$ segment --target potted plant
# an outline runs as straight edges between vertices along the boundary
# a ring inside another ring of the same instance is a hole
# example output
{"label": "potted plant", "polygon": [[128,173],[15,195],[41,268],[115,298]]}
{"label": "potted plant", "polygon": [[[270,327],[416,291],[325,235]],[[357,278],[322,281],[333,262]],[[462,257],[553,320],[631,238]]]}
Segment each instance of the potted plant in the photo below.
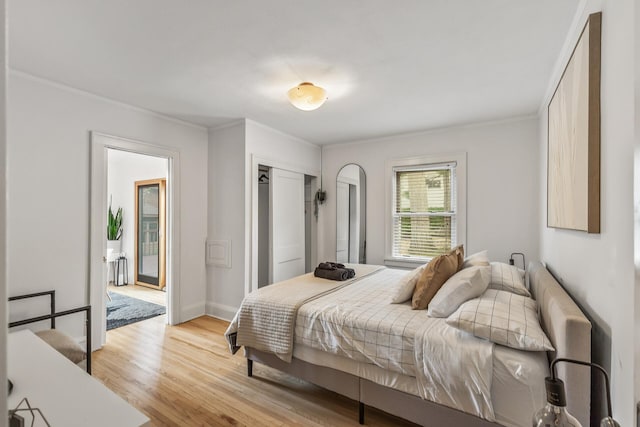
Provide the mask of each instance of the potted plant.
{"label": "potted plant", "polygon": [[118,208],[118,209],[115,215],[114,214],[110,203],[108,210],[107,237],[108,240],[107,245],[107,249],[111,249],[115,253],[120,253],[121,251],[122,220],[122,207]]}

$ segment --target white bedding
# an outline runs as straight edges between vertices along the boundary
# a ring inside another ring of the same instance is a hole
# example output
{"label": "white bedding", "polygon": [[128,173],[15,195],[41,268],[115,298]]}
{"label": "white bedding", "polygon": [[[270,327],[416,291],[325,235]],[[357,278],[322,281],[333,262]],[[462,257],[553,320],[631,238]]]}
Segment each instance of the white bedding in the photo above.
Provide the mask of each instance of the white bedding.
{"label": "white bedding", "polygon": [[446,324],[443,318],[429,318],[422,329],[416,333],[415,352],[417,384],[422,398],[470,413],[491,421],[495,420],[491,391],[493,372],[493,356],[495,344],[485,340],[479,339]]}
{"label": "white bedding", "polygon": [[303,305],[298,311],[296,322],[294,342],[362,362],[371,363],[377,366],[407,375],[416,376],[415,365],[414,336],[429,318],[424,310],[412,310],[409,304],[390,304],[389,292],[393,292],[393,286],[405,272],[400,270],[384,269],[347,287]]}
{"label": "white bedding", "polygon": [[[407,271],[383,269],[344,286],[336,285],[331,292],[305,296],[303,304],[296,296],[294,317],[293,355],[299,359],[351,373],[378,383],[440,403],[507,426],[527,426],[532,412],[544,403],[544,376],[548,374],[545,352],[523,352],[494,345],[446,325],[443,320],[429,317],[424,310],[411,310],[410,304],[389,304],[390,297],[394,291],[394,286]],[[255,322],[254,332],[268,335],[270,328]],[[238,313],[225,334],[231,336],[238,326]],[[275,285],[270,293],[282,295],[284,287],[278,291]],[[290,282],[285,288],[290,292],[295,287]],[[277,298],[272,298],[269,304],[277,304]],[[316,284],[307,283],[312,289]]]}
{"label": "white bedding", "polygon": [[421,397],[450,407],[456,408],[491,421],[495,420],[491,397],[492,362],[493,344],[447,326],[443,319],[430,318],[424,310],[411,310],[410,304],[389,304],[395,289],[395,285],[406,272],[399,270],[385,269],[329,294],[307,303],[299,308],[295,328],[295,343],[361,362],[373,364],[381,368],[417,378]]}
{"label": "white bedding", "polygon": [[314,299],[348,285],[382,268],[381,266],[358,264],[349,266],[355,270],[355,277],[346,281],[335,281],[318,278],[311,273],[300,276],[265,287],[251,293],[244,299],[240,308],[224,334],[230,344],[230,349],[234,354],[240,346],[247,346],[274,354],[285,361],[291,362],[293,346],[293,333],[296,314],[301,305]]}

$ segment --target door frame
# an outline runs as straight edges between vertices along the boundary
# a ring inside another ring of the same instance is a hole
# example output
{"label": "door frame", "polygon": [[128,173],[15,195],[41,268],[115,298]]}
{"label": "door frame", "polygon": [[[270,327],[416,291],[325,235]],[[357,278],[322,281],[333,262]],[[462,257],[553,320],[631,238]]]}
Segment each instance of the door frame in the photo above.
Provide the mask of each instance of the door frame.
{"label": "door frame", "polygon": [[[358,194],[360,193],[360,181],[361,180],[345,176],[338,176],[336,179],[336,194],[337,190],[338,183],[347,184],[348,202],[349,216],[347,230],[348,235],[347,250],[347,262],[351,263],[350,262],[352,251],[351,252],[352,244],[352,229],[351,194],[351,186],[355,187]],[[337,254],[337,222],[338,212],[337,199],[336,201],[336,256]],[[358,203],[358,209],[361,209],[359,202]],[[360,212],[357,213],[360,215]],[[358,232],[359,235],[359,229]]]}
{"label": "door frame", "polygon": [[167,301],[167,324],[174,325],[180,323],[180,285],[179,281],[180,227],[180,188],[180,156],[178,150],[168,147],[163,147],[131,139],[90,131],[91,147],[91,179],[90,188],[89,295],[92,312],[92,322],[93,350],[99,349],[106,343],[106,293],[105,289],[107,277],[106,244],[107,204],[107,150],[112,149],[168,159],[167,184]]}
{"label": "door frame", "polygon": [[[350,213],[350,202],[349,198],[350,194],[350,188],[351,184],[340,179],[336,180],[335,204],[336,206],[336,251],[335,258],[336,262],[349,262],[350,246],[350,239],[351,237],[350,232],[351,226],[350,222],[351,218]],[[342,258],[338,258],[338,244],[341,240],[339,234],[338,234],[341,229],[341,219],[343,219],[344,212],[340,212],[340,207],[346,207],[347,211],[346,220],[346,232],[347,236],[346,241],[346,261]],[[341,206],[341,198],[340,187],[341,185],[345,187],[346,193],[346,206]]]}
{"label": "door frame", "polygon": [[[149,288],[163,290],[166,286],[166,211],[167,207],[166,188],[166,178],[151,179],[138,181],[134,181],[135,213],[135,222],[134,228],[135,232],[134,243],[134,284],[149,287]],[[158,285],[155,285],[141,281],[139,273],[139,223],[140,208],[139,203],[139,186],[158,185],[158,196],[159,194],[158,205],[159,214],[158,229],[159,233],[158,240]]]}
{"label": "door frame", "polygon": [[[245,201],[250,208],[247,211],[246,223],[251,231],[245,235],[245,254],[248,255],[249,261],[246,266],[245,277],[250,280],[245,280],[245,296],[251,292],[258,289],[258,180],[259,176],[258,167],[260,165],[304,174],[313,177],[311,189],[313,195],[319,188],[321,173],[319,170],[314,170],[286,163],[278,160],[262,157],[252,154],[251,157],[251,170],[248,176],[250,176],[250,183],[244,187],[251,190],[246,192],[246,197]],[[317,235],[318,222],[312,220],[311,225],[311,265],[317,265],[317,244],[318,240]]]}

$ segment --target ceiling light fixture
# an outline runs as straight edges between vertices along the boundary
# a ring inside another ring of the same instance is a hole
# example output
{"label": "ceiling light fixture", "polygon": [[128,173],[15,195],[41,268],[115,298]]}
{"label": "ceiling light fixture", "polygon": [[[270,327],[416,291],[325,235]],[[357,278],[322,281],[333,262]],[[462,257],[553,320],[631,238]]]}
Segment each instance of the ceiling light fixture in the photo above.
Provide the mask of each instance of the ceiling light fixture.
{"label": "ceiling light fixture", "polygon": [[321,87],[313,85],[312,83],[304,82],[286,92],[292,105],[301,110],[306,111],[311,111],[316,109],[323,105],[327,98],[326,95],[326,90]]}

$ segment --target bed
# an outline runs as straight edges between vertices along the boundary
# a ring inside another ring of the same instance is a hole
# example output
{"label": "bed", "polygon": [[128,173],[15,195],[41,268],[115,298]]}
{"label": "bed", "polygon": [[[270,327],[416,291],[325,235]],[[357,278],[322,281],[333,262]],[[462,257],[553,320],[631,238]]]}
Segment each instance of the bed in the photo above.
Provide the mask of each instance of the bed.
{"label": "bed", "polygon": [[[447,326],[442,319],[430,319],[424,310],[412,310],[408,304],[389,304],[390,283],[397,281],[406,271],[373,266],[355,265],[356,277],[347,282],[319,283],[310,274],[282,282],[270,290],[273,302],[257,294],[248,296],[263,314],[241,319],[241,309],[226,334],[233,349],[243,346],[250,377],[254,362],[262,363],[346,396],[359,402],[359,421],[363,424],[366,404],[421,425],[516,426],[530,425],[532,413],[544,404],[544,377],[548,375],[549,358],[562,357],[590,360],[590,323],[571,299],[540,262],[529,265],[530,291],[538,303],[540,322],[556,352],[526,352],[488,343]],[[586,426],[589,418],[590,377],[583,367],[566,367],[560,373],[566,384],[569,410]],[[254,323],[256,334],[236,343],[238,320]],[[285,309],[272,310],[274,302]]]}

